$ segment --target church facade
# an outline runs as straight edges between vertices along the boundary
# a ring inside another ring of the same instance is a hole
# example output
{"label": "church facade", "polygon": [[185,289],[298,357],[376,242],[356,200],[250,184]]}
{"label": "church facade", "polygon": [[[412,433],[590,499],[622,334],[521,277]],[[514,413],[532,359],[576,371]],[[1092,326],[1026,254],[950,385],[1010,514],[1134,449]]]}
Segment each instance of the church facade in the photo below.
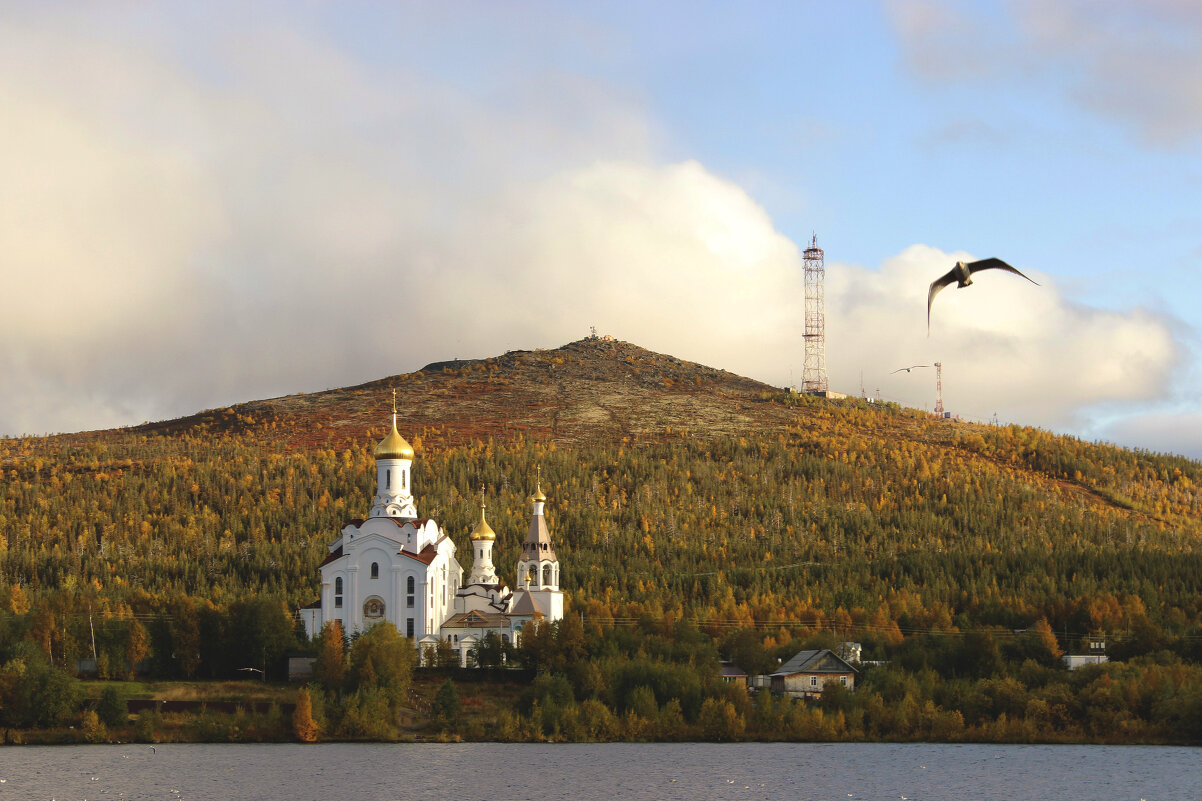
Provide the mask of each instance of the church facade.
{"label": "church facade", "polygon": [[326,623],[337,620],[347,635],[386,621],[421,648],[446,643],[459,653],[464,665],[472,648],[491,632],[516,646],[523,625],[537,616],[551,622],[563,617],[564,596],[560,588],[560,569],[543,512],[546,501],[539,482],[531,498],[531,521],[517,567],[517,588],[509,588],[500,580],[491,558],[496,535],[487,522],[483,502],[480,507],[480,518],[470,534],[472,568],[466,579],[452,539],[435,520],[418,516],[410,478],[414,451],[398,430],[394,411],[391,432],[374,448],[377,489],[367,518],[350,520],[327,547],[328,555],[320,566],[321,598],[299,612],[308,635],[313,638]]}

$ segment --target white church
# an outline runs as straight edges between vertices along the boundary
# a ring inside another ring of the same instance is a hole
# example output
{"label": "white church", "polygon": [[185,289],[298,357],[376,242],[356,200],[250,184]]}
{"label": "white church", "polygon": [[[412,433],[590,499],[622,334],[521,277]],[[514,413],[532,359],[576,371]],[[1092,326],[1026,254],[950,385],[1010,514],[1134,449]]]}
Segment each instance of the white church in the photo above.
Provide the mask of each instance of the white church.
{"label": "white church", "polygon": [[465,584],[454,542],[435,520],[418,517],[411,484],[412,447],[397,430],[395,409],[390,433],[375,447],[377,489],[368,518],[350,520],[328,548],[328,557],[320,564],[321,598],[299,612],[308,635],[313,638],[327,622],[338,620],[347,635],[387,620],[421,649],[445,642],[460,655],[461,664],[467,665],[470,650],[491,632],[517,646],[523,625],[538,616],[550,623],[563,618],[564,596],[560,588],[560,566],[554,551],[543,510],[547,500],[538,483],[531,498],[531,522],[517,566],[518,588],[511,590],[502,583],[492,562],[492,550],[496,536],[486,520],[482,501],[479,520],[470,534],[473,567]]}

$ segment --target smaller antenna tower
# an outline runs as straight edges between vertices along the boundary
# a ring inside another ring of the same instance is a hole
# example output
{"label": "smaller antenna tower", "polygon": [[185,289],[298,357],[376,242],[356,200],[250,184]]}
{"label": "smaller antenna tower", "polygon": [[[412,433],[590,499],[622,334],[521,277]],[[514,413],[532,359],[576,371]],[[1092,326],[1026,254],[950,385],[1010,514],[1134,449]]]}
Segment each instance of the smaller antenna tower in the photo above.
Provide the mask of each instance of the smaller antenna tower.
{"label": "smaller antenna tower", "polygon": [[804,252],[805,315],[804,326],[805,355],[802,385],[803,392],[815,394],[827,394],[829,388],[825,364],[824,297],[824,251],[817,247],[815,234],[810,245]]}
{"label": "smaller antenna tower", "polygon": [[935,409],[935,415],[942,417],[944,414],[944,409],[942,395],[942,363],[939,361],[933,363],[937,371],[937,383],[936,385],[937,393]]}

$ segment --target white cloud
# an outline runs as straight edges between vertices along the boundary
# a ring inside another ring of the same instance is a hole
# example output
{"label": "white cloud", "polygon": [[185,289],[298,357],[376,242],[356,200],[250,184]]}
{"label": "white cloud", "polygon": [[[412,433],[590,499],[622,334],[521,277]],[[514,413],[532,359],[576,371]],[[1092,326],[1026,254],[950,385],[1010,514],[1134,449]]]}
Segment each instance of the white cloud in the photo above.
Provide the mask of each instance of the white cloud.
{"label": "white cloud", "polygon": [[6,47],[0,49],[0,100],[12,125],[0,126],[0,237],[6,308],[0,326],[0,432],[20,433],[133,423],[250,398],[341,384],[416,367],[457,347],[462,317],[397,337],[387,327],[439,313],[475,273],[486,272],[494,253],[479,231],[510,211],[497,205],[513,193],[515,183],[604,157],[645,159],[651,134],[640,111],[603,86],[554,73],[540,74],[538,84],[558,97],[511,96],[503,107],[404,67],[370,68],[320,38],[243,20],[249,26],[229,35],[200,27],[194,34],[209,43],[201,60],[154,47],[180,33],[138,20],[152,35],[132,46],[109,20],[45,19],[19,10],[4,20]]}
{"label": "white cloud", "polygon": [[[552,347],[587,334],[589,325],[640,345],[780,384],[801,377],[804,294],[799,248],[776,230],[767,212],[739,186],[693,161],[666,164],[655,157],[655,124],[637,104],[603,84],[540,71],[534,84],[553,92],[555,102],[522,90],[477,94],[400,66],[369,66],[313,35],[287,30],[246,31],[211,46],[204,68],[150,49],[106,44],[101,37],[9,21],[17,47],[0,50],[0,100],[16,126],[0,127],[0,237],[7,310],[0,322],[0,432],[68,430],[142,422],[252,398],[352,384],[449,358],[494,355],[509,348]],[[937,299],[931,338],[925,328],[925,287],[961,255],[916,245],[875,269],[830,263],[827,274],[828,364],[834,388],[854,392],[860,381],[919,407],[933,401],[933,378],[888,376],[898,366],[942,359],[948,409],[1047,425],[1071,424],[1078,409],[1099,402],[1134,402],[1161,394],[1178,350],[1164,323],[1145,312],[1105,312],[1069,304],[1037,265],[1025,265],[1043,288],[1006,275],[983,275],[968,292],[947,291]]]}
{"label": "white cloud", "polygon": [[738,186],[714,176],[696,162],[658,166],[626,162],[602,162],[557,174],[526,192],[506,199],[484,230],[491,255],[474,254],[497,272],[494,284],[479,291],[468,289],[491,313],[476,322],[488,331],[479,338],[483,345],[514,325],[551,342],[579,338],[591,325],[637,344],[722,367],[763,375],[779,364],[792,312],[786,299],[797,292],[800,259],[794,244],[774,230],[768,215]]}
{"label": "white cloud", "polygon": [[1102,440],[1130,447],[1136,447],[1156,452],[1182,454],[1194,459],[1202,459],[1202,414],[1187,412],[1182,413],[1160,412],[1122,418],[1099,426],[1096,430],[1097,436]]}
{"label": "white cloud", "polygon": [[870,390],[921,408],[932,408],[935,398],[935,370],[892,374],[898,367],[942,361],[945,409],[982,420],[996,412],[1007,421],[1059,427],[1079,425],[1081,409],[1100,402],[1138,402],[1162,396],[1181,353],[1166,322],[1145,311],[1115,312],[1079,306],[1062,297],[1048,275],[1032,265],[1015,265],[1043,285],[1038,286],[998,270],[978,274],[969,288],[946,288],[933,302],[930,337],[925,329],[927,285],[957,261],[995,254],[948,253],[916,244],[874,270],[837,264],[827,268],[827,361],[833,385],[842,390],[858,390],[860,369]]}

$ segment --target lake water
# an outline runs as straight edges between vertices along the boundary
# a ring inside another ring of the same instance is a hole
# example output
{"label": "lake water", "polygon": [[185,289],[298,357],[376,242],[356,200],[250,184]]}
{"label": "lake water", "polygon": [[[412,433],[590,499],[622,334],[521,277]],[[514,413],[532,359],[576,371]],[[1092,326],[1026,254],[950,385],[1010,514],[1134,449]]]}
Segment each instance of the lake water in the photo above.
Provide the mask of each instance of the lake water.
{"label": "lake water", "polygon": [[160,799],[164,801],[221,801],[225,799],[342,801],[431,799],[465,801],[588,799],[655,801],[663,799],[805,799],[850,801],[979,801],[1024,799],[1165,801],[1202,799],[1202,749],[1167,747],[939,745],[921,744],[624,744],[564,745],[457,744],[387,745],[200,745],[108,746],[0,747],[0,800]]}

